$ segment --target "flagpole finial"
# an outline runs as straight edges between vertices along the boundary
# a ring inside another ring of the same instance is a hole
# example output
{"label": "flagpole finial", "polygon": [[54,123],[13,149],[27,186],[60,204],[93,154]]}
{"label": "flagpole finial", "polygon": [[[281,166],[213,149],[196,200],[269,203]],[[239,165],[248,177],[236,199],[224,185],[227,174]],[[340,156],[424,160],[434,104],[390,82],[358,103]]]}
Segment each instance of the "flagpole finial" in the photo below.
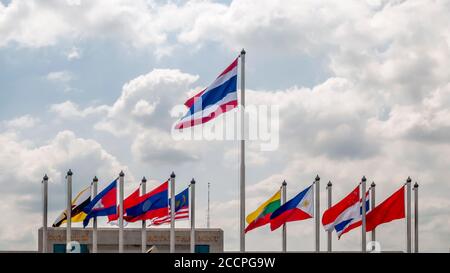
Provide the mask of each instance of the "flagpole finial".
{"label": "flagpole finial", "polygon": [[193,177],[190,183],[193,184],[197,183],[196,182]]}
{"label": "flagpole finial", "polygon": [[141,181],[142,183],[146,183],[147,181],[146,177],[144,175]]}
{"label": "flagpole finial", "polygon": [[73,173],[70,168],[67,173],[68,176],[72,176],[73,174]]}
{"label": "flagpole finial", "polygon": [[174,172],[172,170],[171,176],[170,174],[170,178],[175,178],[176,176]]}
{"label": "flagpole finial", "polygon": [[327,187],[332,187],[332,182],[330,180],[327,184]]}
{"label": "flagpole finial", "polygon": [[247,54],[246,53],[245,49],[244,48],[242,49],[240,54],[243,55]]}
{"label": "flagpole finial", "polygon": [[43,178],[44,181],[47,181],[48,179],[48,177],[46,173]]}
{"label": "flagpole finial", "polygon": [[120,177],[124,177],[125,175],[122,169],[119,175]]}
{"label": "flagpole finial", "polygon": [[412,181],[410,177],[408,175],[407,181],[405,182],[410,183],[412,182],[410,181]]}
{"label": "flagpole finial", "polygon": [[373,181],[371,185],[371,187],[375,187],[376,185],[374,181]]}
{"label": "flagpole finial", "polygon": [[361,181],[363,182],[367,182],[365,181],[367,180],[365,176],[363,176]]}
{"label": "flagpole finial", "polygon": [[415,182],[414,187],[414,188],[418,188],[419,186],[417,182]]}
{"label": "flagpole finial", "polygon": [[98,182],[98,179],[96,175],[93,179],[93,182]]}
{"label": "flagpole finial", "polygon": [[320,178],[317,174],[315,180],[315,181],[319,181],[320,179]]}
{"label": "flagpole finial", "polygon": [[286,186],[287,184],[288,183],[284,180],[282,183],[282,186]]}

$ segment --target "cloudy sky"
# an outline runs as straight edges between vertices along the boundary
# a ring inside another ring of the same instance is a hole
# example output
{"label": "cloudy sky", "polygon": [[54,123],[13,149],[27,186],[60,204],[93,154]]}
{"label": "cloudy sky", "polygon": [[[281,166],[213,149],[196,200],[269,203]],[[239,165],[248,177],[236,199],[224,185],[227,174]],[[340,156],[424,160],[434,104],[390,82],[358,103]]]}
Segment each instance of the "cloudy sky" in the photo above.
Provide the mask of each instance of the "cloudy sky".
{"label": "cloudy sky", "polygon": [[[177,191],[181,191],[194,176],[197,181],[197,224],[203,228],[206,224],[207,182],[211,183],[211,225],[225,230],[225,250],[238,250],[238,141],[175,141],[171,136],[171,127],[176,120],[172,110],[194,92],[206,86],[245,48],[247,52],[246,73],[247,105],[279,106],[279,148],[273,151],[262,152],[257,142],[249,142],[247,153],[247,211],[252,210],[276,191],[284,178],[288,183],[288,197],[310,185],[317,173],[322,179],[321,206],[326,207],[324,184],[333,181],[333,200],[339,200],[355,187],[363,175],[377,184],[377,198],[380,202],[400,187],[409,175],[420,184],[420,245],[422,251],[448,252],[450,247],[450,164],[450,2],[446,0],[349,0],[343,1],[253,0],[215,1],[97,0],[0,0],[0,212],[0,250],[37,250],[37,230],[41,223],[41,178],[46,172],[50,178],[49,222],[64,208],[64,175],[70,167],[74,173],[74,193],[87,186],[96,174],[100,179],[100,188],[112,181],[123,168],[126,174],[126,194],[132,192],[143,175],[150,179],[148,189],[166,179],[173,170],[177,175]],[[288,224],[288,250],[313,250],[313,220]],[[405,221],[400,220],[380,227],[376,233],[383,250],[405,250]],[[247,250],[281,250],[281,233],[264,227],[247,234]],[[360,232],[356,230],[333,242],[336,250],[360,250]],[[322,249],[326,247],[325,234],[322,230]]]}

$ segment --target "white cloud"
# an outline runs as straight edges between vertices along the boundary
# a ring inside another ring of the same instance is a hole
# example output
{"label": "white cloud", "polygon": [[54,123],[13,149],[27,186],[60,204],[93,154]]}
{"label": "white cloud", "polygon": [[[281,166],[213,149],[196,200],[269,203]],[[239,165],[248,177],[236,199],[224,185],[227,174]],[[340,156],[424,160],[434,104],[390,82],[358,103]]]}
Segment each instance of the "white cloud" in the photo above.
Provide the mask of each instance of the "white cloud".
{"label": "white cloud", "polygon": [[37,231],[41,222],[40,207],[40,181],[45,173],[49,175],[50,221],[56,216],[64,206],[64,174],[70,167],[74,172],[73,188],[75,193],[88,185],[94,175],[100,176],[102,186],[113,179],[123,169],[127,175],[127,179],[134,179],[127,167],[122,164],[113,156],[104,150],[102,146],[94,140],[79,138],[71,131],[61,131],[46,144],[41,146],[37,146],[31,142],[22,140],[14,134],[8,133],[0,133],[0,185],[2,189],[2,200],[0,206],[6,215],[0,221],[0,248],[15,250],[23,249],[28,250],[35,249],[37,242]]}
{"label": "white cloud", "polygon": [[72,47],[66,54],[67,58],[67,60],[71,61],[74,60],[80,59],[82,54],[80,49],[76,47]]}
{"label": "white cloud", "polygon": [[52,82],[54,82],[66,84],[72,80],[74,76],[73,75],[71,72],[67,71],[54,71],[56,72],[51,72],[47,74],[46,79]]}
{"label": "white cloud", "polygon": [[84,109],[80,109],[77,104],[70,101],[66,101],[58,104],[54,104],[50,106],[49,111],[56,114],[59,118],[68,119],[80,119],[85,118],[90,115],[94,115],[103,113],[107,113],[108,109],[107,106],[88,107]]}
{"label": "white cloud", "polygon": [[40,119],[36,117],[33,117],[29,115],[24,115],[5,122],[4,122],[6,126],[10,129],[16,129],[18,130],[23,129],[27,129],[32,128],[37,125],[40,121]]}

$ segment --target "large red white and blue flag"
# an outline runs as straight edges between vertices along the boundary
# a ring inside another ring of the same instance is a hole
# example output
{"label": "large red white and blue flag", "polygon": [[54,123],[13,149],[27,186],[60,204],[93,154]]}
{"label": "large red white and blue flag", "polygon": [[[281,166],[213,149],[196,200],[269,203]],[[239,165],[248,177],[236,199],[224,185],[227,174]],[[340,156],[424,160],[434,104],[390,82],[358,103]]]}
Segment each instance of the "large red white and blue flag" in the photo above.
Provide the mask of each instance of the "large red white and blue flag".
{"label": "large red white and blue flag", "polygon": [[[335,230],[338,237],[339,238],[344,234],[355,228],[360,226],[362,223],[362,201],[360,197],[360,187],[358,186],[344,198],[336,204],[324,212],[322,219],[322,223],[326,231],[330,231]],[[365,198],[366,212],[370,211],[369,195],[369,191],[366,191]]]}
{"label": "large red white and blue flag", "polygon": [[111,183],[96,196],[92,200],[83,210],[87,215],[83,222],[83,226],[86,227],[92,217],[103,216],[114,217],[117,212],[117,179]]}
{"label": "large red white and blue flag", "polygon": [[287,222],[305,220],[313,217],[314,213],[314,206],[313,187],[312,185],[307,188],[298,194],[293,198],[281,206],[271,214],[270,219],[270,227],[272,231],[278,228]]}
{"label": "large red white and blue flag", "polygon": [[189,109],[185,115],[179,120],[175,126],[176,129],[188,128],[196,125],[205,123],[226,112],[236,108],[238,104],[237,97],[237,72],[238,58],[236,58],[216,79],[211,85],[186,101],[185,104]]}

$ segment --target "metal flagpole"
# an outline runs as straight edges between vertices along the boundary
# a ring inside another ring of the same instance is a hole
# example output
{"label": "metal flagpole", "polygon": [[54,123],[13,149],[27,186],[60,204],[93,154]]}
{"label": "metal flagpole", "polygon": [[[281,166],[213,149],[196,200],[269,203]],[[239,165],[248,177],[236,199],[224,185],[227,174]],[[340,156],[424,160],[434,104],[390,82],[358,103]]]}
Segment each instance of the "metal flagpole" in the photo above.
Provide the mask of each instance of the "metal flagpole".
{"label": "metal flagpole", "polygon": [[[331,208],[332,204],[332,185],[331,181],[329,181],[326,188],[327,190],[328,196],[328,209]],[[327,234],[327,250],[328,252],[332,252],[332,231],[328,231]]]}
{"label": "metal flagpole", "polygon": [[123,240],[124,236],[123,237],[124,227],[123,216],[124,212],[123,208],[124,190],[124,177],[125,175],[122,170],[119,175],[119,253],[123,253],[124,251],[124,244]]}
{"label": "metal flagpole", "polygon": [[320,214],[320,177],[317,175],[315,179],[315,208],[314,212],[315,216],[315,251],[318,252],[320,251],[320,222],[319,218]]}
{"label": "metal flagpole", "polygon": [[[141,251],[142,253],[146,253],[147,246],[146,225],[146,220],[142,220],[141,237]],[[145,176],[144,176],[141,181],[141,195],[147,194],[146,193],[146,184],[147,180],[146,180]]]}
{"label": "metal flagpole", "polygon": [[[97,223],[97,216],[93,217],[93,234],[92,239],[93,249],[93,253],[97,253],[98,252],[98,248]],[[97,191],[98,179],[96,176],[93,178],[92,187],[92,197],[91,201],[97,195]]]}
{"label": "metal flagpole", "polygon": [[417,253],[419,252],[419,243],[418,224],[418,219],[419,215],[418,208],[418,188],[419,186],[417,182],[414,185],[414,252]]}
{"label": "metal flagpole", "polygon": [[195,183],[196,183],[193,177],[190,183],[190,205],[189,203],[190,209],[190,220],[191,224],[190,245],[190,251],[191,253],[195,253]]}
{"label": "metal flagpole", "polygon": [[175,253],[175,175],[173,171],[170,177],[170,220],[171,218],[170,227],[170,253]]}
{"label": "metal flagpole", "polygon": [[361,232],[362,236],[361,245],[362,252],[366,252],[366,195],[365,197],[366,191],[366,178],[367,177],[363,176],[361,182],[361,201],[362,213],[362,225]]}
{"label": "metal flagpole", "polygon": [[243,48],[240,54],[241,64],[241,98],[240,102],[241,110],[240,114],[241,128],[240,153],[240,252],[245,252],[245,60],[246,52]]}
{"label": "metal flagpole", "polygon": [[48,208],[48,178],[47,174],[45,174],[42,181],[43,191],[43,220],[42,239],[42,251],[43,253],[47,253],[47,237],[48,237],[47,233],[47,229],[48,223],[47,225],[48,216],[47,218]]}
{"label": "metal flagpole", "polygon": [[72,250],[68,248],[71,241],[71,212],[72,186],[72,176],[73,174],[70,168],[67,174],[67,205],[66,210],[67,218],[66,237],[66,252],[70,252]]}
{"label": "metal flagpole", "polygon": [[[371,190],[371,209],[374,209],[375,207],[375,189],[376,185],[373,180],[370,188]],[[372,242],[376,241],[376,229],[374,228],[371,233],[371,240]],[[374,251],[375,246],[373,244],[372,247]]]}
{"label": "metal flagpole", "polygon": [[[282,229],[282,252],[287,252],[287,228],[286,223],[284,223]],[[282,184],[282,204],[285,204],[287,199],[287,185],[286,181],[283,181]]]}
{"label": "metal flagpole", "polygon": [[208,193],[207,200],[208,198],[207,203],[208,201],[207,208],[207,228],[210,228],[210,184],[208,181]]}
{"label": "metal flagpole", "polygon": [[407,216],[406,220],[407,228],[407,248],[406,246],[407,253],[411,253],[411,239],[412,241],[411,232],[411,179],[412,178],[408,177],[406,182],[407,194]]}

